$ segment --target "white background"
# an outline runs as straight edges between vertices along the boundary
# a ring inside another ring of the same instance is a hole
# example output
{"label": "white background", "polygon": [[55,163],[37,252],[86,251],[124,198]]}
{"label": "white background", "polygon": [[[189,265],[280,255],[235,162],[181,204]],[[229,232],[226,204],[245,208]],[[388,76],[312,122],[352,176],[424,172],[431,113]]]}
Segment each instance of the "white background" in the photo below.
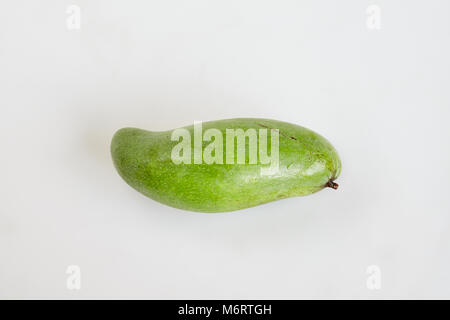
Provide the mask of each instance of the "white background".
{"label": "white background", "polygon": [[[415,1],[310,0],[272,1],[253,0],[85,1],[2,1],[0,16],[0,298],[450,298],[450,154],[449,150],[450,82],[450,2],[445,0]],[[215,214],[193,213],[167,207],[137,193],[120,178],[113,167],[109,152],[110,137],[121,127],[132,126],[150,130],[166,130],[190,124],[195,120],[214,120],[235,117],[264,117],[288,121],[310,128],[329,138],[340,154],[344,166],[337,191],[328,189],[307,197],[288,199],[233,213]],[[68,30],[66,8],[73,3],[81,8],[81,30]],[[374,4],[381,8],[381,30],[370,30],[366,24],[368,6]],[[68,265],[81,267],[81,290],[69,290],[66,285]],[[377,265],[381,271],[381,289],[369,290],[367,267]]]}

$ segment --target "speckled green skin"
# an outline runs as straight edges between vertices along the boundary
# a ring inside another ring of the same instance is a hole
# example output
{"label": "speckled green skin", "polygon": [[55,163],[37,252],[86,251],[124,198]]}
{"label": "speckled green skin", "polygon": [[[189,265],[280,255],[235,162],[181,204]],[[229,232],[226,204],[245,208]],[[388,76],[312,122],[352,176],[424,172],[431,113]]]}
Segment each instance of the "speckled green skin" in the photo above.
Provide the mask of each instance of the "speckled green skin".
{"label": "speckled green skin", "polygon": [[[170,206],[186,210],[205,212],[221,212],[238,210],[285,198],[310,194],[325,188],[328,182],[337,179],[341,170],[341,163],[336,151],[326,139],[310,130],[293,124],[274,120],[250,118],[239,118],[202,123],[203,133],[210,128],[220,129],[223,134],[225,158],[225,130],[240,128],[244,130],[251,128],[257,129],[268,128],[268,147],[270,151],[270,129],[279,129],[279,173],[274,175],[262,175],[260,168],[268,165],[254,164],[248,164],[248,153],[245,164],[173,164],[171,157],[172,148],[180,142],[171,140],[172,130],[163,132],[152,132],[134,128],[124,128],[117,131],[112,139],[111,152],[114,164],[118,172],[127,183],[138,191],[155,200]],[[193,144],[193,125],[185,127],[191,134]],[[210,143],[203,141],[203,148]]]}

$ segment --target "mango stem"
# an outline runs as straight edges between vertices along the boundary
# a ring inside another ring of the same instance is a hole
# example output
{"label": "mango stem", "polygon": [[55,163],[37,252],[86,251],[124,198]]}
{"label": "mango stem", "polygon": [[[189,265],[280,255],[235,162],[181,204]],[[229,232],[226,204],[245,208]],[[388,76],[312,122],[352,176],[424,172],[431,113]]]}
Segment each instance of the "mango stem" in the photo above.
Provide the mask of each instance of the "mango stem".
{"label": "mango stem", "polygon": [[331,180],[329,180],[326,186],[331,188],[335,190],[339,188],[338,187],[339,185]]}

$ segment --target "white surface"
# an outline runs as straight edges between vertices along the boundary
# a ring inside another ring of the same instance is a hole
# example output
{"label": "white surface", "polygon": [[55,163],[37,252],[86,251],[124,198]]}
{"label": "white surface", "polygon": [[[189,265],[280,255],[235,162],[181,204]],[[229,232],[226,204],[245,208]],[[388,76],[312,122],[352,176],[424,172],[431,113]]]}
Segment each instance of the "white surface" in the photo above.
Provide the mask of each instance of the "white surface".
{"label": "white surface", "polygon": [[[251,1],[247,0],[225,1],[30,1],[3,1],[0,12],[0,165],[2,169],[0,191],[0,298],[450,298],[450,161],[449,142],[450,90],[449,1],[415,1]],[[153,130],[166,130],[189,124],[196,120],[213,120],[233,117],[265,117],[288,121],[311,128],[328,138],[339,151],[343,164],[339,191],[325,190],[312,196],[284,200],[234,213],[210,215],[180,211],[157,203],[132,190],[115,172],[109,153],[109,142],[115,130],[128,125]],[[71,3],[81,7],[81,30],[66,29],[67,8]],[[381,7],[381,30],[368,30],[366,9],[371,3]],[[66,286],[68,265],[81,267],[81,290],[69,290]],[[366,269],[373,264],[381,269],[381,290],[368,290]]]}

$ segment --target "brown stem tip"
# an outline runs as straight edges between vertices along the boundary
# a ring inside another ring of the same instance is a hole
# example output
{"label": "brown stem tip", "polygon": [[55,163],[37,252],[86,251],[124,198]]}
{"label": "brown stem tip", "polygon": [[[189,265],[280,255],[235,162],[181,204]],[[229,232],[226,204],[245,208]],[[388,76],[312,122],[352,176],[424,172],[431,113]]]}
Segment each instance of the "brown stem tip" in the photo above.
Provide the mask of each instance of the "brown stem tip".
{"label": "brown stem tip", "polygon": [[331,180],[329,180],[327,184],[327,187],[329,187],[336,190],[336,188],[337,190],[339,185]]}

